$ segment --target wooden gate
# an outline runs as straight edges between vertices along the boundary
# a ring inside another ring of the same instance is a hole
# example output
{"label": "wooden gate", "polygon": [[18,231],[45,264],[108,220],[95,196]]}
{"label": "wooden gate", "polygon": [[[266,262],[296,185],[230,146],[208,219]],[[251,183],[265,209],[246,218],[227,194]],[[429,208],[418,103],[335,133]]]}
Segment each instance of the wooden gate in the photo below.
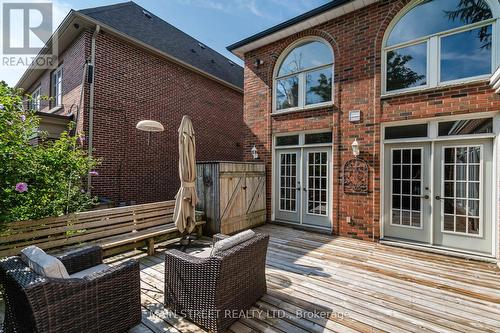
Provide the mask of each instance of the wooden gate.
{"label": "wooden gate", "polygon": [[265,194],[266,190],[265,181],[265,165],[261,163],[227,162],[198,163],[197,189],[200,200],[198,208],[205,212],[207,220],[207,230],[209,234],[220,232],[226,234],[231,234],[254,227],[265,222],[266,217]]}

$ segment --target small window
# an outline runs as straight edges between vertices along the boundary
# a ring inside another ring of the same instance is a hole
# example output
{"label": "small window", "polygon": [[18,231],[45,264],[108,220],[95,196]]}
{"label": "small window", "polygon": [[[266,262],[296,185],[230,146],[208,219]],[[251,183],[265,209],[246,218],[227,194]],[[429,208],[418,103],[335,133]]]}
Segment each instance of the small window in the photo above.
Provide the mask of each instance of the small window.
{"label": "small window", "polygon": [[299,136],[297,135],[291,135],[289,136],[280,136],[276,137],[276,146],[283,146],[298,145],[299,143]]}
{"label": "small window", "polygon": [[332,132],[326,132],[322,133],[319,133],[305,134],[305,144],[314,144],[331,143],[332,141]]}
{"label": "small window", "polygon": [[51,87],[52,107],[62,106],[62,98],[63,92],[62,87],[63,71],[62,67],[58,67],[52,74],[51,83]]}
{"label": "small window", "polygon": [[414,125],[409,125],[397,126],[389,127],[385,128],[385,140],[395,139],[416,138],[423,137],[427,137],[428,135],[427,129],[428,125],[426,124],[418,124]]}
{"label": "small window", "polygon": [[40,111],[40,103],[41,91],[40,87],[33,91],[32,95],[31,93],[31,98],[29,102],[29,108],[32,110],[36,111]]}
{"label": "small window", "polygon": [[493,133],[493,118],[483,118],[479,119],[473,119],[443,122],[438,123],[438,136],[462,135],[481,134]]}

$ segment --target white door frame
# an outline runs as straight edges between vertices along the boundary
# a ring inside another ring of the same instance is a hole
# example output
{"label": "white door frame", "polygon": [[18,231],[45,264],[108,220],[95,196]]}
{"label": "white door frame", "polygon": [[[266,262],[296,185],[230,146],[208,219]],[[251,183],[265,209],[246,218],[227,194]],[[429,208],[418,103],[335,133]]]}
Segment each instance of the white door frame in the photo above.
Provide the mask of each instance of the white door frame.
{"label": "white door frame", "polygon": [[[271,180],[272,184],[271,189],[271,221],[276,221],[276,202],[275,198],[276,192],[276,157],[280,150],[285,149],[300,149],[301,154],[300,155],[301,158],[299,162],[302,170],[304,158],[304,149],[311,148],[329,148],[331,152],[330,169],[327,174],[329,178],[328,183],[329,188],[328,195],[328,218],[330,226],[327,228],[318,226],[303,224],[303,204],[300,205],[300,224],[290,224],[314,229],[327,230],[333,233],[333,170],[334,166],[333,162],[334,150],[334,137],[332,133],[332,143],[316,144],[304,144],[304,140],[305,134],[309,134],[330,132],[333,132],[331,128],[325,128],[323,129],[304,131],[295,131],[273,134],[272,137],[272,155],[271,162],[272,176]],[[290,136],[293,135],[299,135],[299,145],[276,146],[276,137]],[[304,173],[301,170],[301,186],[305,185],[302,178]]]}
{"label": "white door frame", "polygon": [[[438,141],[446,141],[476,139],[487,138],[493,139],[493,150],[492,154],[493,164],[492,168],[493,172],[492,179],[494,184],[491,206],[493,219],[492,224],[492,248],[491,257],[497,257],[499,252],[499,206],[498,179],[497,161],[498,155],[497,151],[500,144],[500,112],[487,112],[446,116],[430,118],[397,121],[381,123],[380,150],[380,184],[385,184],[385,144],[419,142],[431,142],[431,170],[435,168],[434,153],[434,143]],[[493,133],[489,134],[465,135],[438,137],[438,122],[449,121],[464,119],[471,119],[486,118],[493,117]],[[419,138],[384,140],[386,127],[416,124],[423,124],[428,123],[428,136]],[[380,205],[381,205],[379,221],[380,229],[380,238],[384,238],[384,219],[387,203],[384,202],[384,190],[385,186],[380,186]],[[433,174],[431,171],[430,184],[431,199],[435,197],[434,188],[434,179]],[[434,214],[431,208],[430,223],[431,231],[434,227]],[[433,232],[431,232],[429,246],[433,247]],[[438,248],[447,250],[443,246]],[[469,252],[460,250],[459,252]],[[474,254],[478,253],[470,252]]]}

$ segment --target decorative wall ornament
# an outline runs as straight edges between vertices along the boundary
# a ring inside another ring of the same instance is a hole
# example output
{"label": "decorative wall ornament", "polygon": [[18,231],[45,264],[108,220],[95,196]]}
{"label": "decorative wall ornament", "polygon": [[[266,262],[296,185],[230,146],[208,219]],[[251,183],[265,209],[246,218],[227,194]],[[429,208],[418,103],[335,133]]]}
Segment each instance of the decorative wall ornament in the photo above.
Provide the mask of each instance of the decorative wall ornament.
{"label": "decorative wall ornament", "polygon": [[354,158],[349,160],[344,164],[343,169],[343,187],[344,193],[349,194],[368,194],[369,168],[367,162],[359,158]]}

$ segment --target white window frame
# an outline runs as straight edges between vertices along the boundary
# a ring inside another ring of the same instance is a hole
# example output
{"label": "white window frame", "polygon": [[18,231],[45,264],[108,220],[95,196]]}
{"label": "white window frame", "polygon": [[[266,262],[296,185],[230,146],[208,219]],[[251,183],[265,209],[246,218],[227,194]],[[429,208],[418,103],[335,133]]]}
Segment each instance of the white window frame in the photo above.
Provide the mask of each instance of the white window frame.
{"label": "white window frame", "polygon": [[[335,59],[333,50],[330,44],[322,38],[316,37],[307,37],[298,40],[286,48],[279,57],[273,73],[272,108],[272,113],[278,114],[317,108],[332,106],[334,99],[334,89],[335,85],[334,80],[334,65]],[[279,69],[288,55],[296,48],[308,42],[319,42],[327,45],[330,49],[332,57],[332,63],[309,68],[302,71],[280,76],[278,76]],[[331,67],[332,75],[332,85],[331,100],[326,102],[311,104],[306,104],[306,74],[322,69],[327,69]],[[298,106],[284,109],[277,109],[277,81],[288,78],[298,76]]]}
{"label": "white window frame", "polygon": [[64,67],[60,66],[53,72],[52,71],[51,82],[51,97],[53,98],[52,103],[52,107],[58,107],[62,106],[63,92],[63,68]]}
{"label": "white window frame", "polygon": [[[386,46],[390,34],[395,26],[404,15],[420,4],[424,0],[420,0],[410,4],[395,17],[387,29],[383,39],[382,58],[382,62],[381,66],[382,70],[381,77],[382,96],[387,96],[416,91],[476,81],[488,80],[499,63],[498,59],[499,53],[499,46],[497,41],[499,26],[497,22],[499,17],[499,5],[491,1],[485,0],[490,7],[492,12],[493,18],[479,22],[447,30],[390,46]],[[440,77],[441,73],[441,39],[448,36],[482,27],[492,25],[492,35],[491,62],[490,73],[476,76],[447,81],[441,81]],[[386,86],[387,72],[387,53],[392,50],[427,42],[427,54],[426,83],[425,85],[388,91]]]}
{"label": "white window frame", "polygon": [[31,94],[30,107],[31,109],[36,111],[40,111],[40,103],[41,91],[41,87],[37,87]]}

